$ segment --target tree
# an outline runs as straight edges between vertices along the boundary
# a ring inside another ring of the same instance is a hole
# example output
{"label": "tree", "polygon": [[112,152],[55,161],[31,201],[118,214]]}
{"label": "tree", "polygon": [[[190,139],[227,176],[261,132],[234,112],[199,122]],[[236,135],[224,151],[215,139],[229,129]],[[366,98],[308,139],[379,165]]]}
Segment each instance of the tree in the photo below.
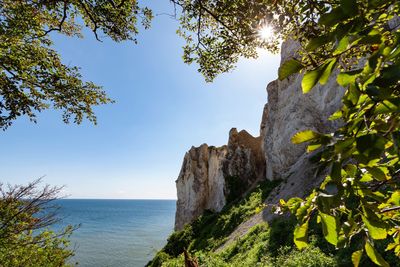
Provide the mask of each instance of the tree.
{"label": "tree", "polygon": [[0,183],[0,266],[7,266],[67,266],[66,261],[73,255],[73,251],[68,248],[69,244],[68,238],[77,226],[68,226],[64,229],[58,232],[47,229],[60,221],[57,216],[58,206],[52,203],[59,195],[61,188],[47,186],[39,188],[40,179],[25,186],[5,186]]}
{"label": "tree", "polygon": [[139,7],[137,0],[100,0],[96,1],[84,0],[0,0],[0,128],[4,130],[12,124],[14,120],[23,115],[28,116],[32,121],[36,121],[36,113],[49,108],[59,109],[63,111],[63,120],[67,123],[71,120],[76,123],[80,123],[85,117],[96,124],[96,117],[92,109],[93,106],[113,102],[106,95],[102,88],[92,82],[84,82],[78,68],[63,64],[59,55],[52,47],[51,34],[55,32],[69,36],[82,37],[81,31],[82,27],[76,20],[82,18],[86,26],[92,30],[96,39],[100,40],[99,32],[104,34],[117,42],[127,40],[136,42],[136,36],[138,32],[139,22],[144,28],[148,28],[152,15],[149,9]]}
{"label": "tree", "polygon": [[372,262],[380,266],[389,266],[377,248],[384,241],[386,253],[392,253],[400,257],[400,152],[399,148],[400,140],[400,30],[398,18],[400,3],[394,0],[329,0],[325,1],[311,0],[286,1],[282,0],[260,0],[250,1],[234,0],[195,1],[175,0],[174,3],[182,8],[180,33],[187,41],[184,51],[184,60],[188,63],[196,62],[200,66],[199,70],[210,82],[217,74],[232,69],[240,56],[256,57],[256,47],[263,47],[275,52],[277,43],[261,39],[257,34],[266,23],[276,30],[276,39],[297,39],[301,46],[299,57],[288,60],[279,68],[279,78],[284,79],[294,73],[303,72],[302,89],[306,94],[318,83],[325,84],[337,69],[337,82],[346,89],[342,108],[332,115],[331,120],[341,119],[344,125],[330,135],[307,131],[296,134],[291,140],[295,143],[309,142],[308,151],[314,152],[320,168],[329,172],[321,186],[304,199],[296,198],[281,202],[282,208],[294,214],[299,222],[294,233],[295,243],[300,249],[306,247],[309,221],[315,217],[322,226],[325,239],[338,249],[352,245],[357,247],[352,256],[353,265],[358,266],[363,255],[367,255]]}

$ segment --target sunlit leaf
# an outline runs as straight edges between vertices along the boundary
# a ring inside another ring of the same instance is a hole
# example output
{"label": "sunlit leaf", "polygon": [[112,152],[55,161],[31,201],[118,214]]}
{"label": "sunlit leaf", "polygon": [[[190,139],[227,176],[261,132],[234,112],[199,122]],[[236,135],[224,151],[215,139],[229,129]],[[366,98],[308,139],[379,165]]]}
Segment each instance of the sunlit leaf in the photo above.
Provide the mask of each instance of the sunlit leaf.
{"label": "sunlit leaf", "polygon": [[372,238],[377,240],[384,239],[387,237],[387,231],[385,228],[381,227],[378,227],[380,226],[375,224],[379,224],[379,223],[371,221],[366,217],[362,215],[362,219],[367,228],[369,232],[369,234]]}
{"label": "sunlit leaf", "polygon": [[322,85],[326,84],[331,76],[333,68],[335,67],[337,61],[335,57],[333,60],[331,60],[325,69],[321,76],[319,80],[320,84]]}
{"label": "sunlit leaf", "polygon": [[333,216],[319,212],[319,215],[321,218],[323,233],[326,240],[330,243],[336,246],[338,241],[338,224],[336,220]]}
{"label": "sunlit leaf", "polygon": [[297,144],[298,144],[310,141],[315,139],[319,137],[320,136],[319,134],[314,132],[315,131],[307,130],[305,131],[299,132],[294,135],[291,139],[292,143]]}
{"label": "sunlit leaf", "polygon": [[368,256],[372,261],[373,262],[379,266],[388,267],[389,267],[389,264],[383,259],[381,255],[377,252],[369,241],[367,241],[365,245],[365,250]]}
{"label": "sunlit leaf", "polygon": [[358,267],[363,253],[363,250],[359,250],[354,252],[353,252],[351,257],[353,265],[355,266],[353,267]]}
{"label": "sunlit leaf", "polygon": [[363,70],[357,70],[355,71],[343,72],[338,74],[337,79],[338,84],[345,87],[346,86],[350,84],[350,83],[354,83],[359,75],[362,71]]}
{"label": "sunlit leaf", "polygon": [[307,235],[308,229],[308,220],[300,226],[297,226],[294,231],[294,242],[298,249],[302,249],[308,246],[308,233]]}
{"label": "sunlit leaf", "polygon": [[278,73],[279,79],[280,80],[282,80],[288,77],[293,74],[297,73],[304,67],[301,63],[301,62],[295,59],[291,59],[286,61],[279,67]]}

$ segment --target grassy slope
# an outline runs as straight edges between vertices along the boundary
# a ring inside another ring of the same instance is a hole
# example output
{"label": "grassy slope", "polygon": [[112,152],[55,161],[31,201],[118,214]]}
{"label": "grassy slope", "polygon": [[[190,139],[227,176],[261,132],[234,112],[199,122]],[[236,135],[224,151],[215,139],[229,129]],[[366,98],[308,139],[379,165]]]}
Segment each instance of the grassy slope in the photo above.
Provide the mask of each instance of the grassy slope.
{"label": "grassy slope", "polygon": [[[247,220],[253,215],[263,210],[265,201],[272,189],[280,183],[264,181],[245,197],[227,204],[220,213],[207,212],[192,223],[185,226],[182,231],[175,232],[169,237],[167,245],[163,248],[147,266],[155,267],[164,266],[170,267],[175,266],[184,267],[183,250],[185,249],[190,252],[193,257],[197,258],[200,266],[219,267],[238,266],[242,267],[265,266],[293,267],[302,266],[306,267],[329,266],[352,266],[351,260],[351,251],[354,251],[354,247],[338,251],[324,241],[321,229],[315,222],[310,225],[310,246],[306,250],[298,251],[293,244],[293,231],[296,221],[292,218],[279,218],[269,224],[263,223],[255,226],[244,236],[232,243],[217,252],[214,251],[223,244],[228,236],[238,225]],[[374,266],[367,258],[363,256],[362,266]]]}

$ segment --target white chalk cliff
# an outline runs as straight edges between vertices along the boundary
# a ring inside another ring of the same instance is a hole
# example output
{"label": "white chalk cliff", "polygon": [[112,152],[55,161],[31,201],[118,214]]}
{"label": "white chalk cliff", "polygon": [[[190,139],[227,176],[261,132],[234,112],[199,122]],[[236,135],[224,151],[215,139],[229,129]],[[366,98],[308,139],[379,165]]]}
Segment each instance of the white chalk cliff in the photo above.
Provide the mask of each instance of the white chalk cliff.
{"label": "white chalk cliff", "polygon": [[[276,180],[281,179],[286,180],[267,201],[276,202],[281,198],[286,199],[293,196],[302,196],[319,180],[313,177],[313,164],[308,160],[309,156],[305,152],[305,145],[295,145],[291,143],[291,137],[300,130],[311,129],[320,132],[329,132],[338,127],[337,122],[328,121],[328,117],[340,107],[344,90],[336,84],[336,80],[333,76],[325,86],[317,85],[311,92],[305,95],[302,93],[301,86],[302,75],[296,74],[282,81],[276,80],[270,83],[267,88],[268,100],[263,112],[260,130],[260,137],[255,138],[244,131],[238,133],[235,128],[231,130],[228,145],[217,148],[204,144],[198,148],[193,147],[186,153],[180,174],[176,182],[178,196],[175,227],[176,231],[182,229],[185,224],[190,222],[202,214],[205,210],[220,211],[226,203],[229,190],[226,180],[234,177],[241,180],[244,191],[252,187],[262,179]],[[281,54],[281,64],[288,59],[295,57],[299,47],[297,42],[287,41],[282,45]]]}
{"label": "white chalk cliff", "polygon": [[242,190],[243,194],[248,188],[250,188],[265,176],[265,162],[261,148],[261,137],[256,138],[244,131],[237,132],[235,128],[230,131],[228,145],[220,147],[209,146],[205,143],[199,147],[192,147],[185,155],[181,170],[178,178],[176,182],[178,198],[175,225],[176,230],[182,229],[185,224],[192,221],[202,214],[204,210],[219,211],[223,208],[227,201],[227,196],[231,193],[226,179],[238,179],[237,183],[243,186]]}

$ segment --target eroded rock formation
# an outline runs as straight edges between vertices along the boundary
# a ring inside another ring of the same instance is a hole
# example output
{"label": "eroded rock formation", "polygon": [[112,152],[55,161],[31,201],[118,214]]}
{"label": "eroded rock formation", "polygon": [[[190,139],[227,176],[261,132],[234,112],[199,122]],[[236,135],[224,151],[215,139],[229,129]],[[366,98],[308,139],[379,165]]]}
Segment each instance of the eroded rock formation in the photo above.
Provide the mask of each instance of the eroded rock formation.
{"label": "eroded rock formation", "polygon": [[241,185],[241,189],[239,193],[243,193],[246,189],[250,188],[260,179],[264,178],[265,162],[263,154],[261,150],[261,137],[255,138],[245,131],[238,131],[234,128],[230,131],[228,145],[220,147],[209,146],[205,143],[199,147],[192,147],[185,155],[180,173],[176,182],[178,198],[175,225],[176,230],[182,229],[185,224],[192,221],[199,216],[206,210],[219,211],[223,208],[227,201],[228,195],[233,193],[229,185],[232,181]]}

